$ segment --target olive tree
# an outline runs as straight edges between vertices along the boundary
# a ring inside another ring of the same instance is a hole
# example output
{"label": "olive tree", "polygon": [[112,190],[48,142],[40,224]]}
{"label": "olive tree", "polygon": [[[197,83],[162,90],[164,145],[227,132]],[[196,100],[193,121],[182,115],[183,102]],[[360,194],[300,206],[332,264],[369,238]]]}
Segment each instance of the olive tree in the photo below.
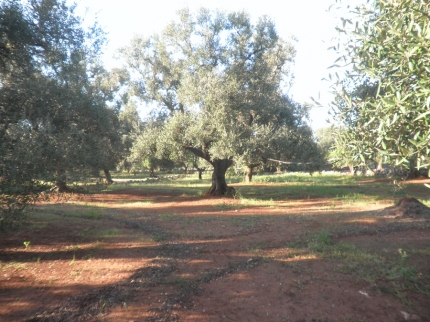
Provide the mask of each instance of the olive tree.
{"label": "olive tree", "polygon": [[[410,177],[416,173],[415,169],[424,166],[425,160],[429,154],[430,128],[429,124],[430,106],[430,58],[428,52],[430,45],[430,4],[423,0],[376,0],[356,8],[354,19],[344,19],[340,31],[348,36],[348,40],[339,48],[342,54],[338,60],[349,66],[344,79],[338,79],[335,85],[336,100],[333,106],[340,125],[345,127],[341,141],[346,143],[350,153],[361,163],[381,157],[410,169]],[[357,95],[357,91],[364,85],[374,89],[372,95]]]}
{"label": "olive tree", "polygon": [[121,52],[133,78],[132,89],[137,96],[149,103],[155,103],[158,113],[165,116],[165,121],[158,133],[158,151],[167,151],[176,157],[188,151],[207,162],[213,166],[212,185],[208,192],[209,195],[223,195],[230,192],[225,179],[226,170],[235,162],[241,159],[250,164],[261,162],[258,152],[274,134],[286,127],[292,128],[298,124],[301,116],[294,108],[286,93],[291,80],[290,68],[295,54],[293,44],[280,38],[272,21],[266,17],[262,17],[254,25],[246,12],[226,13],[202,9],[194,16],[187,10],[179,11],[179,20],[168,25],[161,34],[157,34],[148,38],[136,37],[128,47],[123,48]]}
{"label": "olive tree", "polygon": [[6,222],[16,208],[19,212],[25,207],[25,203],[13,203],[27,195],[34,197],[40,190],[38,186],[41,178],[47,183],[55,174],[58,190],[67,190],[65,176],[68,171],[85,171],[94,167],[105,168],[113,155],[115,142],[118,138],[114,131],[117,120],[117,108],[109,108],[106,103],[113,98],[113,88],[104,86],[103,80],[109,78],[98,61],[98,56],[105,37],[97,25],[86,32],[81,26],[82,21],[74,13],[74,6],[69,6],[63,0],[31,0],[27,1],[9,0],[0,3],[0,189],[2,217],[0,221]]}
{"label": "olive tree", "polygon": [[159,144],[158,145],[159,134],[162,130],[163,124],[163,119],[150,119],[142,125],[142,130],[136,138],[131,149],[130,155],[128,159],[130,163],[138,164],[148,169],[150,177],[155,177],[155,168],[173,168],[174,164],[167,150],[160,151]]}

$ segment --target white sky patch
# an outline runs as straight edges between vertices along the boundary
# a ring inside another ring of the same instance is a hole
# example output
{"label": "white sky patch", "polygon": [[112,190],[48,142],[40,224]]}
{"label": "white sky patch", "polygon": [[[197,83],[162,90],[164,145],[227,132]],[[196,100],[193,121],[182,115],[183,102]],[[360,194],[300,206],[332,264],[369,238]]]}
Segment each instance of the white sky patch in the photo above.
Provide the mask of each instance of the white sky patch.
{"label": "white sky patch", "polygon": [[[315,129],[327,126],[326,120],[329,116],[327,106],[333,97],[329,90],[329,83],[321,79],[328,77],[329,72],[327,68],[333,64],[337,57],[335,52],[326,50],[332,45],[331,40],[338,35],[335,26],[340,24],[339,18],[345,11],[327,12],[328,8],[335,3],[335,0],[262,0],[161,0],[157,1],[149,0],[77,0],[78,8],[77,14],[82,15],[87,7],[86,21],[91,22],[95,16],[104,30],[108,33],[109,42],[104,54],[103,60],[107,68],[122,65],[122,61],[116,61],[113,57],[118,48],[128,45],[135,34],[146,36],[161,32],[166,25],[176,18],[176,11],[188,7],[193,14],[199,8],[203,7],[214,10],[219,9],[227,12],[244,10],[249,13],[254,22],[263,15],[267,15],[274,21],[278,32],[282,38],[288,40],[293,35],[297,40],[295,47],[297,51],[295,62],[292,68],[294,79],[293,85],[289,92],[292,99],[300,103],[311,103],[310,97],[317,99],[324,107],[313,108],[311,112],[311,125]],[[361,2],[362,0],[343,1],[352,7]]]}

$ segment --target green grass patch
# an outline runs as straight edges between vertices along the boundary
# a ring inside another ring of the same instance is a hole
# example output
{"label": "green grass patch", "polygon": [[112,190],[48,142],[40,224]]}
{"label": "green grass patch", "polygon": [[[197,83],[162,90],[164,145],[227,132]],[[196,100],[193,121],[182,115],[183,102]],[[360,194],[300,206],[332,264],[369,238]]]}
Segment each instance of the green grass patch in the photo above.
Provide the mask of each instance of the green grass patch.
{"label": "green grass patch", "polygon": [[167,221],[171,221],[176,217],[178,217],[174,214],[170,213],[167,213],[159,215],[160,220]]}
{"label": "green grass patch", "polygon": [[368,202],[374,203],[383,200],[382,196],[376,195],[367,195],[363,193],[353,192],[354,193],[346,194],[339,198],[342,201],[352,203],[370,203]]}
{"label": "green grass patch", "polygon": [[239,209],[240,207],[239,205],[230,203],[227,203],[223,201],[214,205],[214,209],[215,208],[219,210],[223,210],[223,211]]}
{"label": "green grass patch", "polygon": [[[274,174],[254,175],[252,184],[243,184],[243,176],[231,174],[227,177],[227,184],[240,184],[240,195],[244,200],[244,206],[257,206],[261,202],[263,206],[272,206],[261,201],[293,199],[330,198],[350,203],[365,203],[370,202],[374,203],[383,200],[392,200],[413,193],[414,197],[427,196],[428,189],[423,187],[420,191],[416,186],[386,181],[377,181],[372,177],[331,174],[320,174],[316,173],[312,176],[307,173],[287,173],[283,174]],[[198,180],[195,175],[181,175],[177,177],[169,175],[165,178],[161,177],[157,180],[149,180],[132,183],[120,183],[106,187],[106,191],[113,191],[135,189],[146,191],[150,194],[161,194],[173,197],[201,197],[211,185],[210,175],[205,175],[203,180]],[[262,188],[261,183],[268,184]]]}
{"label": "green grass patch", "polygon": [[123,232],[125,231],[115,228],[109,228],[111,229],[100,230],[102,231],[97,231],[97,237],[103,237],[107,238],[112,237],[117,237],[125,233]]}
{"label": "green grass patch", "polygon": [[27,263],[18,262],[12,261],[13,262],[3,263],[0,262],[0,270],[15,269],[26,269],[28,265]]}

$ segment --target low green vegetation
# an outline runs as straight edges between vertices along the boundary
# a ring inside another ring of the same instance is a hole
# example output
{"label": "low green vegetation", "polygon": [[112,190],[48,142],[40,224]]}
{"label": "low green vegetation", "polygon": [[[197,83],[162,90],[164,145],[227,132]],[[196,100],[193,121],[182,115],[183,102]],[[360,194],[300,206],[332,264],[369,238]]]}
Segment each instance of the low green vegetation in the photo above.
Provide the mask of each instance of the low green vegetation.
{"label": "low green vegetation", "polygon": [[[378,202],[386,200],[399,198],[410,195],[427,201],[428,190],[422,186],[421,190],[393,179],[389,180],[385,179],[377,181],[372,177],[317,173],[312,174],[306,173],[284,173],[282,174],[269,174],[253,175],[253,184],[245,184],[243,175],[230,175],[227,179],[228,183],[236,189],[235,199],[241,200],[242,205],[263,206],[274,206],[273,201],[291,199],[331,198],[346,202]],[[140,191],[159,192],[165,195],[178,197],[182,196],[191,197],[202,197],[206,190],[211,184],[211,179],[208,177],[198,181],[194,175],[181,175],[175,178],[167,178],[161,177],[157,180],[151,180],[118,184],[107,186],[105,191],[115,191],[135,189]],[[148,200],[141,202],[154,202]],[[133,179],[132,175],[127,178]]]}
{"label": "low green vegetation", "polygon": [[[387,282],[379,286],[379,291],[392,294],[408,306],[413,305],[406,299],[406,292],[409,290],[417,291],[430,298],[430,287],[428,277],[423,275],[418,269],[409,263],[408,258],[410,256],[407,251],[400,248],[397,251],[398,255],[390,253],[386,250],[383,252],[370,251],[351,243],[339,242],[334,241],[329,231],[325,230],[315,235],[310,238],[306,248],[309,252],[313,252],[317,255],[323,258],[339,261],[338,269],[341,273],[348,274],[353,274],[364,280],[372,285],[379,281]],[[422,250],[416,250],[412,249],[411,253],[422,253]]]}

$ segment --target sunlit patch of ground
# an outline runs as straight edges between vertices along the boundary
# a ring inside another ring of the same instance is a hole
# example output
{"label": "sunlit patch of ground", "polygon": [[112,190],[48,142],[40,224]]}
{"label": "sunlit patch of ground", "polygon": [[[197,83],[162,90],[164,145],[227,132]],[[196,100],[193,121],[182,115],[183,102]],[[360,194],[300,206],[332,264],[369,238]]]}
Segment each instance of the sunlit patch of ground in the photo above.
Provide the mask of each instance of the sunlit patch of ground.
{"label": "sunlit patch of ground", "polygon": [[[388,198],[385,187],[378,198],[376,181],[364,179],[355,184],[349,183],[344,193],[328,198],[308,195],[303,184],[299,195],[282,197],[282,191],[294,192],[294,187],[280,183],[268,184],[236,185],[242,192],[241,198],[210,198],[194,195],[186,187],[160,186],[153,190],[145,185],[71,198],[64,204],[51,202],[38,205],[29,226],[17,231],[7,233],[0,241],[0,321],[22,321],[32,317],[34,321],[53,316],[62,321],[95,320],[112,321],[350,321],[401,321],[405,311],[419,321],[430,320],[429,298],[430,292],[430,239],[429,218],[402,218],[389,215],[383,211],[394,204],[392,197]],[[257,192],[265,189],[273,195],[258,199]],[[310,193],[322,193],[323,189],[311,188]],[[409,192],[416,189],[415,183],[408,183]],[[365,194],[367,184],[372,194]],[[335,189],[343,190],[337,182]]]}

